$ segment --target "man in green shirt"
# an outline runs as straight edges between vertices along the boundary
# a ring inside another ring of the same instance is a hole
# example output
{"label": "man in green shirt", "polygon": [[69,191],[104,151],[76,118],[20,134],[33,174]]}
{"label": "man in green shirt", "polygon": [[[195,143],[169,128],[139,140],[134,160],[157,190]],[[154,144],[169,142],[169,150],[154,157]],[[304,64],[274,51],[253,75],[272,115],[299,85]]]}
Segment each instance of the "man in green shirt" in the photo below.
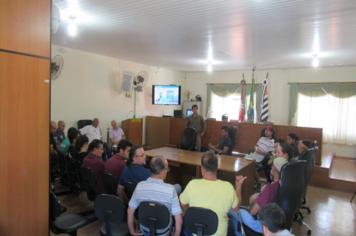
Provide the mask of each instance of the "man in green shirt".
{"label": "man in green shirt", "polygon": [[196,104],[192,106],[192,108],[193,114],[187,118],[186,125],[187,129],[188,127],[192,127],[196,129],[197,130],[196,145],[196,150],[200,152],[201,146],[201,139],[203,136],[205,132],[207,127],[206,123],[204,119],[201,115],[198,114],[198,107]]}

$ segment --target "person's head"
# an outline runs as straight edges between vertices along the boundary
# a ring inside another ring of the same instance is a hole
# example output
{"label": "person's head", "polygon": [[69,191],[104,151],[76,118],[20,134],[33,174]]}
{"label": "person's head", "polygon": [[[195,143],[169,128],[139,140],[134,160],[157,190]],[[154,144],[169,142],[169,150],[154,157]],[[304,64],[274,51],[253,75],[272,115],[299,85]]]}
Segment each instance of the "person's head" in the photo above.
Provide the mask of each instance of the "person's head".
{"label": "person's head", "polygon": [[99,119],[98,118],[94,118],[92,124],[95,128],[97,128],[99,124]]}
{"label": "person's head", "polygon": [[69,132],[68,138],[69,140],[71,145],[74,146],[78,137],[78,133],[76,132],[71,132],[70,134]]}
{"label": "person's head", "polygon": [[95,139],[89,144],[88,151],[91,153],[99,157],[101,157],[104,151],[103,148],[103,142],[97,139]]}
{"label": "person's head", "polygon": [[273,131],[273,127],[270,125],[268,125],[265,130],[265,137],[270,138],[272,137]]}
{"label": "person's head", "polygon": [[274,181],[278,181],[279,180],[280,172],[282,168],[282,166],[286,164],[287,163],[289,162],[284,158],[280,157],[278,157],[274,159],[273,163],[272,172],[274,177]]}
{"label": "person's head", "polygon": [[121,156],[126,160],[130,159],[129,158],[130,151],[132,146],[132,143],[130,141],[122,139],[119,143],[117,147],[118,153]]}
{"label": "person's head", "polygon": [[260,209],[257,216],[262,226],[263,235],[270,236],[274,235],[283,230],[286,229],[286,216],[284,211],[275,203],[269,203]]}
{"label": "person's head", "polygon": [[66,125],[64,121],[59,121],[58,124],[58,131],[63,132],[64,132]]}
{"label": "person's head", "polygon": [[206,151],[208,152],[203,153],[201,161],[201,166],[203,178],[206,176],[210,176],[215,175],[215,177],[217,172],[218,166],[218,159],[216,155],[212,152],[210,151]]}
{"label": "person's head", "polygon": [[53,135],[56,131],[57,129],[57,124],[53,121],[51,121],[50,131]]}
{"label": "person's head", "polygon": [[287,136],[287,140],[286,142],[290,145],[295,144],[299,139],[299,137],[294,133],[289,133]]}
{"label": "person's head", "polygon": [[134,164],[145,165],[146,163],[146,158],[144,150],[142,146],[138,145],[133,145],[135,146],[132,146],[130,151],[128,164]]}
{"label": "person's head", "polygon": [[277,152],[277,148],[280,144],[286,142],[282,139],[276,139],[274,142],[274,153],[276,153]]}
{"label": "person's head", "polygon": [[289,161],[290,160],[293,158],[293,149],[288,143],[284,142],[285,143],[279,143],[281,144],[277,146],[276,153],[275,153],[277,157],[282,157]]}
{"label": "person's head", "polygon": [[229,130],[228,126],[225,125],[221,127],[221,136],[226,138],[228,135],[228,128]]}
{"label": "person's head", "polygon": [[69,139],[69,135],[72,133],[79,134],[80,133],[76,128],[72,127],[68,129],[67,134],[68,139]]}
{"label": "person's head", "polygon": [[111,123],[111,124],[113,128],[113,129],[117,129],[118,128],[116,120],[112,120]]}
{"label": "person's head", "polygon": [[88,147],[89,141],[88,137],[85,135],[81,135],[83,136],[79,136],[76,141],[75,148],[76,152],[78,153],[82,152],[81,151],[83,147],[85,149],[82,151],[87,151]]}
{"label": "person's head", "polygon": [[195,103],[192,107],[192,110],[195,115],[198,113],[198,107]]}
{"label": "person's head", "polygon": [[167,173],[169,170],[168,163],[166,159],[162,156],[160,155],[152,158],[151,162],[150,160],[149,168],[151,172],[152,177],[155,177],[164,180],[166,177]]}

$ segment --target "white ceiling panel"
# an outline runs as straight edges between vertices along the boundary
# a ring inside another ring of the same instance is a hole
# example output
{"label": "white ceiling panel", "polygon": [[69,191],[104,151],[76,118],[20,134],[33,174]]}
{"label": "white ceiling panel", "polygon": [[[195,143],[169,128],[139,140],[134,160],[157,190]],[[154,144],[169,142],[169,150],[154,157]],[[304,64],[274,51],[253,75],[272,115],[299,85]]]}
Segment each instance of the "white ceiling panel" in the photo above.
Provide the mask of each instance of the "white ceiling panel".
{"label": "white ceiling panel", "polygon": [[[259,69],[311,68],[312,54],[318,54],[321,67],[356,66],[356,1],[352,0],[295,1],[271,1],[253,0],[215,1],[211,0],[199,1],[189,1],[149,0],[145,1],[133,0],[54,0],[60,10],[62,19],[58,32],[52,38],[52,42],[57,45],[150,65],[188,72],[201,71],[206,71],[209,57],[214,71],[225,71],[251,69],[254,65]],[[75,37],[70,36],[67,31],[70,16],[75,16],[78,32]],[[211,57],[208,53],[211,46]]]}

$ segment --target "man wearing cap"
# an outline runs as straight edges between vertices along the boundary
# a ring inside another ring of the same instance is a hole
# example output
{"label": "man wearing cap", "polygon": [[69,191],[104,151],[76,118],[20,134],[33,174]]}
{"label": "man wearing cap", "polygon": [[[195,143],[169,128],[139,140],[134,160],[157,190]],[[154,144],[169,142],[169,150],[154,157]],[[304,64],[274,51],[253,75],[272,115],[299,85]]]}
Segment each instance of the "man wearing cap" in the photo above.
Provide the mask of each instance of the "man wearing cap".
{"label": "man wearing cap", "polygon": [[[285,158],[278,157],[274,160],[273,165],[273,170],[274,182],[270,184],[266,185],[262,192],[256,199],[257,200],[251,202],[249,211],[240,208],[239,212],[241,216],[241,221],[250,228],[258,233],[262,233],[262,228],[261,224],[257,218],[256,220],[253,216],[257,215],[260,209],[272,201],[278,189],[279,176],[282,166],[288,162]],[[241,235],[238,231],[238,225],[239,221],[237,213],[230,210],[228,215],[229,217],[229,230],[228,235],[236,235],[240,236]]]}
{"label": "man wearing cap", "polygon": [[257,191],[260,191],[261,185],[261,184],[257,170],[257,169],[262,167],[262,163],[261,162],[263,159],[268,153],[269,152],[273,152],[274,150],[274,139],[272,139],[273,129],[272,125],[268,125],[265,130],[265,137],[261,137],[255,146],[255,152],[248,155],[246,155],[246,157],[255,159],[256,168],[255,173],[255,179],[257,186]]}

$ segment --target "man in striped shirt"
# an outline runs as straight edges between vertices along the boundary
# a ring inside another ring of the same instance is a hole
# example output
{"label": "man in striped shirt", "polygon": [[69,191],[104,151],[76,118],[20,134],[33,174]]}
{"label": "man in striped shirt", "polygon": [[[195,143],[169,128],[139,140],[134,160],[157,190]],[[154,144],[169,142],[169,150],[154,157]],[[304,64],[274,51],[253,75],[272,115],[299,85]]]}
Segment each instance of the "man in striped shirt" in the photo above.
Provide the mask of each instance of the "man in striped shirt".
{"label": "man in striped shirt", "polygon": [[274,150],[274,139],[272,139],[273,129],[272,125],[268,125],[265,130],[265,137],[261,137],[257,143],[255,147],[255,152],[245,156],[247,157],[255,159],[256,163],[256,165],[255,178],[257,187],[257,191],[260,191],[261,187],[261,184],[257,170],[258,168],[262,167],[261,161],[262,161],[264,157],[269,153],[267,152],[273,152]]}
{"label": "man in striped shirt", "polygon": [[[128,214],[128,224],[131,235],[149,235],[149,229],[141,225],[140,226],[142,233],[134,231],[134,213],[142,201],[151,201],[160,203],[165,205],[169,209],[171,213],[175,218],[175,231],[174,235],[179,236],[181,231],[182,223],[182,211],[180,207],[178,196],[181,190],[179,185],[174,185],[163,183],[169,169],[167,160],[162,156],[155,156],[150,162],[151,177],[146,180],[139,183],[136,188],[129,203]],[[168,227],[164,229],[157,229],[156,235],[170,235],[171,230],[172,226],[172,218],[170,217],[171,221]]]}

